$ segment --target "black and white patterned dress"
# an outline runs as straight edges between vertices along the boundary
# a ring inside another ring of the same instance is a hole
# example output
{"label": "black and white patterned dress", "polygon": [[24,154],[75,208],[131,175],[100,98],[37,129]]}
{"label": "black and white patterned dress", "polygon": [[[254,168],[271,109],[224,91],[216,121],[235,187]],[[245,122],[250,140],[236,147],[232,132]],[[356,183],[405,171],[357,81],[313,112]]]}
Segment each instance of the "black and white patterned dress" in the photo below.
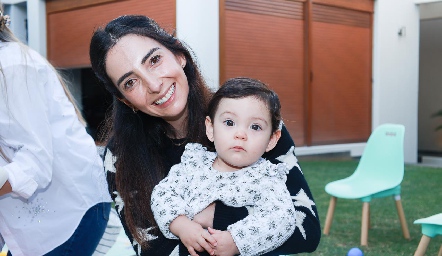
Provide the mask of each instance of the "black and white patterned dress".
{"label": "black and white patterned dress", "polygon": [[259,255],[277,248],[291,236],[295,229],[295,209],[285,183],[288,169],[284,163],[274,164],[262,158],[251,166],[232,172],[220,172],[214,169],[212,165],[216,157],[216,153],[207,151],[202,145],[194,143],[188,143],[181,158],[181,163],[173,166],[167,177],[160,182],[154,189],[152,195],[151,207],[160,230],[168,239],[179,239],[169,231],[169,224],[180,215],[185,215],[191,219],[214,201],[220,201],[228,206],[235,207],[251,206],[250,214],[245,218],[227,227],[242,255]]}

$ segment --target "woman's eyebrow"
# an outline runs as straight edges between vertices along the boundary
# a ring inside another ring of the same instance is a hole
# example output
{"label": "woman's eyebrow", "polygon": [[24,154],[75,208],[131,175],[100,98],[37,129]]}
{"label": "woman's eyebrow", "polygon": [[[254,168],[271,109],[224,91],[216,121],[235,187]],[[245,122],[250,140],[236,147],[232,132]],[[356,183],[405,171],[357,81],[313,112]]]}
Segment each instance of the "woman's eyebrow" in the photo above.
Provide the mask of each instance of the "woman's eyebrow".
{"label": "woman's eyebrow", "polygon": [[[154,47],[144,56],[141,62],[142,65],[144,65],[147,60],[153,53],[159,49],[161,48],[157,47]],[[117,80],[117,86],[119,86],[122,81],[133,73],[134,72],[130,71],[126,73]]]}
{"label": "woman's eyebrow", "polygon": [[117,80],[117,87],[119,87],[120,83],[126,78],[132,74],[134,73],[131,71],[130,71],[126,73]]}
{"label": "woman's eyebrow", "polygon": [[144,65],[147,60],[155,51],[159,49],[159,47],[154,47],[156,48],[152,48],[143,58],[141,62],[141,64],[143,64]]}

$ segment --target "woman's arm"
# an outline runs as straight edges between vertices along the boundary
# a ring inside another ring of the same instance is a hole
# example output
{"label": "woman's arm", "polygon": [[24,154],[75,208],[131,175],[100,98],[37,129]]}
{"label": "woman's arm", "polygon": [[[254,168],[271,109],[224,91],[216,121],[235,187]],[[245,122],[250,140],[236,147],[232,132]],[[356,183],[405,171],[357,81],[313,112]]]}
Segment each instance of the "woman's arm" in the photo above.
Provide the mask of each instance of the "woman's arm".
{"label": "woman's arm", "polygon": [[103,155],[104,167],[105,170],[109,193],[114,203],[114,206],[121,223],[126,234],[131,243],[132,246],[137,255],[141,255],[141,246],[134,240],[132,235],[129,230],[126,223],[124,213],[124,203],[119,194],[116,188],[116,178],[115,180],[116,172],[116,166],[115,168],[116,157],[112,153],[110,148],[112,147],[112,141],[111,139],[106,147],[105,147]]}
{"label": "woman's arm", "polygon": [[[178,240],[174,239],[167,239],[162,233],[158,231],[154,234],[155,227],[148,228],[143,231],[148,235],[146,237],[149,241],[149,247],[144,249],[139,245],[130,232],[126,223],[124,212],[124,203],[118,193],[116,189],[115,176],[116,171],[115,166],[116,159],[113,155],[109,147],[112,145],[111,141],[105,149],[104,156],[104,165],[106,173],[108,184],[109,192],[115,204],[115,208],[117,212],[121,222],[124,230],[127,236],[130,241],[133,248],[137,255],[142,256],[166,256],[171,254],[171,253],[178,244]],[[146,226],[151,226],[148,222]]]}
{"label": "woman's arm", "polygon": [[280,255],[293,254],[305,252],[311,252],[315,251],[320,241],[321,234],[319,218],[314,200],[309,187],[302,172],[294,152],[295,146],[292,139],[285,126],[283,126],[280,140],[274,149],[266,153],[263,157],[274,163],[284,162],[288,165],[290,170],[287,176],[286,186],[291,195],[294,206],[298,214],[295,231],[289,239],[282,245],[273,251],[270,255]]}

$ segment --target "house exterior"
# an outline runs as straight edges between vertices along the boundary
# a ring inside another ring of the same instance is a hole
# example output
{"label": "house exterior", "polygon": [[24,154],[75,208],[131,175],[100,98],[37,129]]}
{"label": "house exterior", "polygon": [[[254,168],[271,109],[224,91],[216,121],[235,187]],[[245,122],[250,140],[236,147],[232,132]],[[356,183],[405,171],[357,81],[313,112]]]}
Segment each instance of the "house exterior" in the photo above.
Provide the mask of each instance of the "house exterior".
{"label": "house exterior", "polygon": [[[442,1],[406,0],[83,0],[48,0],[2,1],[9,6],[12,17],[27,17],[28,34],[25,38],[28,44],[44,55],[58,68],[72,70],[73,92],[83,100],[83,111],[89,110],[86,94],[92,99],[102,92],[89,86],[94,83],[88,56],[89,41],[94,29],[123,14],[135,14],[148,15],[170,31],[176,29],[177,37],[189,44],[197,56],[206,80],[214,90],[226,79],[237,76],[248,76],[260,79],[270,85],[280,95],[284,121],[297,145],[296,154],[301,155],[347,152],[352,156],[360,156],[371,131],[381,123],[400,123],[406,126],[405,145],[405,161],[414,164],[418,161],[418,140],[431,140],[429,131],[421,135],[420,130],[429,130],[433,123],[422,117],[428,113],[419,113],[420,91],[433,91],[434,84],[419,79],[419,68],[428,66],[419,62],[420,28],[423,16],[430,20],[442,19],[442,14],[430,14]],[[438,105],[436,97],[426,112],[430,112]],[[428,84],[425,90],[420,89],[421,84]],[[436,26],[441,23],[433,22],[429,27]],[[425,127],[418,126],[423,122],[427,122]]]}

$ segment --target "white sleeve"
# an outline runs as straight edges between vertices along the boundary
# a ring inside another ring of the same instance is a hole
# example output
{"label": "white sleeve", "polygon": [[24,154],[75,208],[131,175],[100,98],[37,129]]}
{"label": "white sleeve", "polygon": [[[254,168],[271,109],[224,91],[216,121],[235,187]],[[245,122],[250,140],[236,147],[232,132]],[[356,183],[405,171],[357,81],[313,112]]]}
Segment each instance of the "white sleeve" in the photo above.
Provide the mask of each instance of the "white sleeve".
{"label": "white sleeve", "polygon": [[178,239],[169,229],[171,222],[181,215],[188,215],[186,204],[184,199],[185,187],[187,187],[187,178],[189,174],[185,172],[185,168],[183,168],[183,164],[177,164],[172,167],[167,177],[162,180],[159,184],[154,187],[151,198],[151,208],[159,228],[166,238],[173,239]]}
{"label": "white sleeve", "polygon": [[267,181],[261,181],[259,199],[254,207],[252,212],[245,218],[227,227],[227,229],[231,234],[239,250],[241,255],[260,255],[275,249],[284,243],[293,233],[295,229],[295,211],[290,194],[286,187],[285,182],[278,178],[272,177],[265,177]]}
{"label": "white sleeve", "polygon": [[35,192],[37,188],[44,188],[51,182],[53,157],[52,138],[49,113],[48,108],[49,104],[45,92],[48,87],[62,85],[54,85],[49,83],[59,83],[57,76],[49,67],[41,66],[37,67],[32,65],[33,61],[28,59],[27,63],[22,65],[17,65],[4,67],[3,71],[5,84],[1,82],[0,119],[0,135],[6,145],[14,150],[14,154],[11,158],[11,163],[2,167],[8,172],[9,178],[13,193],[24,198],[29,198]]}

